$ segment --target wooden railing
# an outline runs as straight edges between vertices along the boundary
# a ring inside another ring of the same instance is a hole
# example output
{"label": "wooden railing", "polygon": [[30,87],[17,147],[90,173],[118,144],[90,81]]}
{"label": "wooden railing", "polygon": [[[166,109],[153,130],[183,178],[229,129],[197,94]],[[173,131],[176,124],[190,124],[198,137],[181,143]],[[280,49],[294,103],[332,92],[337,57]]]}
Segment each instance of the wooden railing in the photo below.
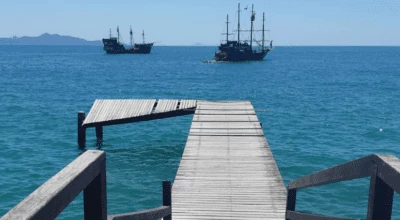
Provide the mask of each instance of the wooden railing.
{"label": "wooden railing", "polygon": [[84,208],[84,215],[85,219],[107,219],[106,183],[106,159],[104,151],[92,150],[88,150],[47,181],[2,217],[1,220],[18,219],[55,219],[74,199],[83,190]]}
{"label": "wooden railing", "polygon": [[117,220],[140,219],[156,219],[163,218],[166,220],[171,220],[171,183],[168,181],[163,181],[163,206],[153,209],[137,212],[118,215],[107,216],[106,176],[106,161],[105,152],[97,150],[88,150],[47,181],[2,217],[1,220],[22,219],[55,219],[76,197],[79,193],[83,191],[84,215],[84,219],[89,220],[95,219],[98,220],[105,219]]}
{"label": "wooden railing", "polygon": [[396,157],[389,155],[376,155],[374,154],[321,171],[300,178],[290,182],[288,186],[286,220],[349,220],[350,218],[329,217],[320,215],[308,214],[295,211],[296,201],[296,190],[322,185],[366,177],[371,177],[370,182],[370,186],[367,216],[367,220],[391,220],[394,190],[395,191],[400,194],[400,160]]}

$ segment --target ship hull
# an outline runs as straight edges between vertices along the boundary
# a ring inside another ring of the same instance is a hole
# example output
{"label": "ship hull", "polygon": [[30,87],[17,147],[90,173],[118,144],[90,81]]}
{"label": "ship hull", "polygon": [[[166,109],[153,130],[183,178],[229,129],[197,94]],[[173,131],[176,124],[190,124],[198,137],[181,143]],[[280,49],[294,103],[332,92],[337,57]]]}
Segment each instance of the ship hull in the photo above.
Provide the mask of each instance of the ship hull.
{"label": "ship hull", "polygon": [[267,50],[255,51],[229,51],[224,51],[216,52],[215,55],[214,59],[217,61],[234,62],[256,61],[259,61],[264,59],[264,58],[270,50],[268,48]]}
{"label": "ship hull", "polygon": [[134,51],[134,53],[141,54],[148,54],[150,53],[154,43],[144,43],[142,44],[135,44],[133,49]]}
{"label": "ship hull", "polygon": [[102,39],[104,47],[103,48],[106,52],[108,54],[149,54],[151,51],[152,47],[154,43],[135,44],[134,47],[127,49],[115,39],[111,38],[112,39]]}

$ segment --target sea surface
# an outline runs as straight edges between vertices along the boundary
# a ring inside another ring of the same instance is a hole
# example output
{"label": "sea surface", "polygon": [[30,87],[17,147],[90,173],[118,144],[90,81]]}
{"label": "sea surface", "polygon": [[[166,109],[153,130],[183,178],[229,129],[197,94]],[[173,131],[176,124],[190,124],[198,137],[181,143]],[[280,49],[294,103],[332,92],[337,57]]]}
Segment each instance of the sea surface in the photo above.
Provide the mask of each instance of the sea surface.
{"label": "sea surface", "polygon": [[[202,60],[211,60],[217,47],[154,47],[150,55],[106,55],[100,46],[0,46],[0,217],[83,152],[77,148],[77,111],[88,112],[95,99],[165,98],[174,99],[239,100],[250,100],[254,106],[285,183],[298,177],[374,153],[391,154],[400,157],[400,47],[277,47],[267,55],[264,61],[239,63],[203,63]],[[191,115],[182,117],[108,127],[104,127],[104,144],[101,149],[107,154],[107,190],[109,214],[129,212],[161,206],[161,180],[174,180],[192,119]],[[369,178],[361,179],[298,191],[297,210],[341,217],[366,218]],[[83,219],[82,193],[60,214],[59,219]],[[87,149],[96,149],[95,130],[87,129]],[[396,194],[393,211],[393,219],[400,219],[400,199]]]}

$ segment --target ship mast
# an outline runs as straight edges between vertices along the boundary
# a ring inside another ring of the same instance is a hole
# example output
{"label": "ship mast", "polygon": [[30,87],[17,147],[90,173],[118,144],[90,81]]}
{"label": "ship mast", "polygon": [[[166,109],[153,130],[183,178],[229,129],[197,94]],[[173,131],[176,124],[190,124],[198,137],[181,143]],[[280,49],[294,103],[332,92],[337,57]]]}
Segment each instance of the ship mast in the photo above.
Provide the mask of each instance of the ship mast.
{"label": "ship mast", "polygon": [[119,26],[117,26],[117,35],[118,39],[117,37],[118,41],[117,42],[119,43],[120,34],[119,31]]}
{"label": "ship mast", "polygon": [[262,50],[264,50],[264,26],[265,18],[265,14],[263,11],[263,19],[262,34]]}
{"label": "ship mast", "polygon": [[144,29],[142,33],[143,40],[143,44],[145,44],[145,38]]}
{"label": "ship mast", "polygon": [[112,34],[111,27],[109,31],[110,33],[109,37],[110,35],[110,40],[112,38]]}
{"label": "ship mast", "polygon": [[240,44],[240,3],[238,3],[238,44]]}
{"label": "ship mast", "polygon": [[250,40],[250,48],[252,48],[252,44],[253,40],[252,39],[253,26],[253,22],[255,19],[254,6],[252,3],[251,21],[251,28],[250,33],[251,31]]}
{"label": "ship mast", "polygon": [[133,34],[131,26],[130,27],[130,39],[131,45],[133,48]]}
{"label": "ship mast", "polygon": [[228,44],[228,34],[229,36],[228,31],[229,17],[228,13],[227,16],[226,26],[227,24],[226,29],[227,27],[226,34],[226,40]]}

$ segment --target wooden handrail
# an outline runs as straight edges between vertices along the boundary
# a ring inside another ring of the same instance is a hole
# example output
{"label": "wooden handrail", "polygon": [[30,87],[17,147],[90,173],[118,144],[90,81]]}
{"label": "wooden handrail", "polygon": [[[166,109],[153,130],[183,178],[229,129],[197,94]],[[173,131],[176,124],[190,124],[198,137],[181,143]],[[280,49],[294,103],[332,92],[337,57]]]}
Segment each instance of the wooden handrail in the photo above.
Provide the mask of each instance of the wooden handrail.
{"label": "wooden handrail", "polygon": [[171,220],[171,181],[162,181],[163,193],[163,206],[157,208],[136,212],[107,216],[106,179],[106,161],[105,152],[97,150],[88,150],[47,181],[7,213],[3,216],[0,220],[23,219],[55,219],[74,199],[83,190],[84,208],[84,220],[105,220],[152,219],[158,219]]}
{"label": "wooden handrail", "polygon": [[366,177],[371,175],[373,168],[373,159],[374,155],[371,155],[339,165],[317,172],[297,179],[292,181],[288,185],[288,190],[295,189],[301,189],[321,185],[333,183],[360,178]]}
{"label": "wooden handrail", "polygon": [[106,183],[105,154],[103,151],[93,150],[88,150],[47,181],[2,217],[1,220],[18,219],[55,219],[73,200],[83,189],[84,203],[84,213],[85,219],[107,219]]}
{"label": "wooden handrail", "polygon": [[393,191],[400,193],[400,160],[396,157],[389,155],[380,155],[374,154],[355,160],[305,176],[292,181],[288,185],[287,206],[286,219],[292,219],[290,220],[301,219],[343,219],[345,218],[327,217],[296,212],[295,213],[296,197],[296,190],[343,181],[361,178],[371,176],[367,218],[369,220],[387,220],[391,219],[393,199]]}

